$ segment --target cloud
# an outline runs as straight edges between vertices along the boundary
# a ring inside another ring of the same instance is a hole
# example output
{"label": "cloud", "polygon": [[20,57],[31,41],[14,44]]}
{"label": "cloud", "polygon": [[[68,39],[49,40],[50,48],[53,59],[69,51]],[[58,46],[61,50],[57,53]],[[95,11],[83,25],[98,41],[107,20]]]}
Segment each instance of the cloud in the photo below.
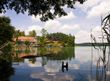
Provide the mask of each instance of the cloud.
{"label": "cloud", "polygon": [[41,35],[41,32],[42,28],[46,29],[49,33],[61,32],[66,34],[70,34],[75,35],[73,34],[81,29],[80,26],[81,25],[75,24],[70,24],[72,25],[67,24],[63,24],[60,22],[56,20],[52,21],[53,20],[50,20],[46,22],[43,27],[39,26],[40,25],[34,25],[27,27],[27,31],[26,29],[25,31],[28,36],[29,31],[35,30],[37,33],[37,35]]}
{"label": "cloud", "polygon": [[[68,15],[60,17],[61,18],[58,17],[52,21],[57,20],[68,20],[76,18],[75,14],[71,11],[67,13],[69,14]],[[36,16],[32,15],[31,18],[31,20],[37,22],[37,21],[41,21],[40,18],[42,16],[38,15]]]}
{"label": "cloud", "polygon": [[48,61],[47,66],[46,64],[44,68],[46,72],[55,72],[53,73],[58,72],[59,72],[61,66],[57,66],[61,64],[57,62],[58,63],[53,63],[53,61]]}
{"label": "cloud", "polygon": [[57,27],[58,27],[62,24],[57,20],[50,20],[46,22],[45,25],[46,28]]}
{"label": "cloud", "polygon": [[0,13],[0,17],[3,16],[5,15],[2,13]]}
{"label": "cloud", "polygon": [[93,7],[97,5],[99,4],[97,3],[99,3],[103,0],[87,0],[82,4],[81,4],[78,2],[76,2],[75,7],[78,8],[79,8],[83,11],[87,13],[87,11],[91,9]]}
{"label": "cloud", "polygon": [[75,36],[75,42],[78,43],[90,42],[91,41],[90,34],[90,33],[84,30],[80,30]]}
{"label": "cloud", "polygon": [[55,20],[50,20],[46,22],[44,26],[45,29],[50,33],[56,32],[60,32],[61,24],[59,21]]}
{"label": "cloud", "polygon": [[76,24],[72,24],[74,25],[63,25],[61,28],[61,30],[63,33],[70,34],[70,33],[73,34],[77,31],[80,30],[80,25]]}
{"label": "cloud", "polygon": [[42,28],[43,27],[41,27],[38,25],[31,25],[33,26],[29,26],[25,32],[26,32],[27,35],[29,32],[30,31],[35,30],[37,34],[37,35],[41,35],[41,33],[40,33]]}
{"label": "cloud", "polygon": [[61,32],[66,34],[70,34],[71,33],[72,34],[76,31],[80,30],[80,26],[77,24],[63,24],[59,21],[57,20],[51,21],[52,20],[48,21],[45,23],[45,27],[43,27],[51,33],[56,32]]}
{"label": "cloud", "polygon": [[55,19],[56,20],[50,20],[46,22],[45,23],[42,27],[39,25],[34,25],[27,27],[27,30],[25,31],[27,35],[29,32],[30,31],[35,30],[37,33],[37,35],[41,35],[41,31],[43,27],[45,29],[50,33],[61,32],[67,34],[73,34],[79,30],[80,30],[80,25],[76,24],[68,24],[64,23],[66,24],[59,22],[61,21],[59,21]]}
{"label": "cloud", "polygon": [[40,17],[42,17],[38,15],[36,16],[32,15],[31,18],[31,20],[36,22],[39,21],[40,21]]}
{"label": "cloud", "polygon": [[[92,31],[92,34],[95,38],[97,42],[102,42],[102,35],[106,36],[105,35],[105,33],[104,32],[100,26],[96,26]],[[103,39],[103,42],[107,42],[107,40],[105,39]],[[104,36],[104,38],[105,38],[105,37]]]}
{"label": "cloud", "polygon": [[102,28],[100,26],[96,26],[94,29],[93,27],[92,34],[96,35],[100,35],[101,33]]}
{"label": "cloud", "polygon": [[84,6],[87,8],[93,7],[94,6],[98,4],[101,0],[88,0],[84,2]]}
{"label": "cloud", "polygon": [[60,17],[60,18],[57,19],[61,20],[67,20],[76,18],[75,14],[71,11],[67,13],[68,15]]}
{"label": "cloud", "polygon": [[110,1],[109,0],[105,0],[103,1],[102,1],[98,4],[95,6],[91,8],[92,9],[88,11],[88,13],[87,17],[89,18],[93,17],[97,17],[98,15],[98,17],[104,15],[109,12],[110,12]]}
{"label": "cloud", "polygon": [[[100,26],[97,26],[93,28],[92,31],[81,30],[75,34],[75,42],[78,43],[82,43],[91,42],[91,41],[95,42],[93,39],[92,37],[91,39],[91,33],[93,37],[95,37],[97,43],[98,42],[102,42],[102,40],[101,36],[102,38],[102,32],[104,34]],[[108,41],[106,40],[105,38],[103,41],[106,42]]]}
{"label": "cloud", "polygon": [[75,5],[77,9],[77,6],[79,8],[87,14],[87,18],[97,17],[101,17],[100,16],[108,14],[110,11],[110,0],[88,0],[86,1],[85,1],[83,5],[79,4],[78,1]]}

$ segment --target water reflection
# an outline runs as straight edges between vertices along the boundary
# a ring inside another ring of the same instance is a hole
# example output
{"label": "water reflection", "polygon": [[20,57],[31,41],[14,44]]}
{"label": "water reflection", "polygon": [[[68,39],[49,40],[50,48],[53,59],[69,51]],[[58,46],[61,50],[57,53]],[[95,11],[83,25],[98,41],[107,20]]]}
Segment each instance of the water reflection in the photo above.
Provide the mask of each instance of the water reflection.
{"label": "water reflection", "polygon": [[[99,63],[100,67],[97,67],[98,60],[100,57],[101,55],[103,58],[103,53],[100,51],[96,52],[98,51],[96,49],[92,50],[93,53],[91,54],[91,47],[76,47],[74,52],[74,48],[69,47],[67,48],[34,48],[30,50],[31,51],[27,53],[24,51],[20,51],[18,54],[18,49],[15,53],[16,58],[23,59],[19,61],[19,65],[13,65],[14,68],[16,68],[16,74],[12,77],[11,81],[15,81],[15,79],[19,76],[19,77],[23,77],[21,79],[17,80],[16,81],[50,81],[57,81],[55,80],[62,81],[108,81],[110,80],[109,76],[110,76],[109,70],[106,70],[106,80],[102,79],[103,80],[97,79],[103,76],[105,75],[103,74],[102,76],[102,71],[104,74],[104,67],[105,67],[103,62],[102,61]],[[28,55],[36,55],[36,57],[24,58],[18,57],[23,54]],[[62,67],[62,66],[66,64],[67,62],[68,64],[68,68]],[[106,60],[107,62],[108,58],[107,54],[108,55],[106,52]],[[110,66],[110,62],[107,63],[109,63],[107,68],[109,68]],[[107,52],[110,52],[108,50],[110,49],[107,49]],[[64,62],[64,64],[62,63]],[[27,80],[24,80],[25,79]]]}
{"label": "water reflection", "polygon": [[10,77],[14,74],[14,68],[12,66],[12,51],[10,47],[10,45],[7,46],[0,50],[1,51],[3,52],[0,54],[0,81],[10,81]]}
{"label": "water reflection", "polygon": [[0,81],[9,81],[10,77],[10,76],[14,74],[14,69],[12,67],[11,62],[9,62],[6,60],[0,58]]}
{"label": "water reflection", "polygon": [[74,52],[74,47],[61,48],[59,47],[55,47],[51,48],[33,48],[32,50],[32,47],[30,51],[30,49],[16,50],[15,49],[14,58],[17,58],[15,59],[17,62],[18,58],[20,62],[20,59],[26,57],[27,56],[31,56],[28,58],[32,61],[33,61],[34,64],[35,60],[36,59],[32,58],[29,58],[33,56],[34,57],[34,56],[37,57],[42,57],[43,61],[43,65],[45,65],[46,59],[47,61],[50,60],[68,60],[66,59],[71,60],[71,58],[75,57],[75,52],[74,54],[75,50]]}
{"label": "water reflection", "polygon": [[71,75],[62,73],[53,73],[55,74],[51,73],[34,73],[36,74],[31,74],[31,77],[34,78],[39,78],[44,81],[73,81],[73,77]]}
{"label": "water reflection", "polygon": [[[110,77],[109,79],[110,75],[108,75],[109,70],[110,71],[109,67],[110,69],[110,60],[109,62],[110,56],[110,47],[104,46],[100,46],[102,47],[97,47],[98,55],[99,57],[96,62],[96,75],[95,73],[96,77],[95,81],[109,81]],[[91,75],[92,73],[92,67],[91,69]],[[92,58],[93,60],[93,55]]]}

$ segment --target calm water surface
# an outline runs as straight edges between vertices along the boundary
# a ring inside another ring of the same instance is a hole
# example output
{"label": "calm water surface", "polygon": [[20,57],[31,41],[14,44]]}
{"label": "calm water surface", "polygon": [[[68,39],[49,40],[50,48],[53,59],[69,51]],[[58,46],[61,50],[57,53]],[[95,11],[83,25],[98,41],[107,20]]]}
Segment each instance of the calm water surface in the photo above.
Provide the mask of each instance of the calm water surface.
{"label": "calm water surface", "polygon": [[[108,47],[104,58],[102,51],[98,49],[94,49],[93,47],[74,47],[76,48],[70,47],[66,48],[66,47],[64,48],[31,48],[30,50],[26,49],[22,50],[17,50],[15,53],[13,61],[13,66],[15,69],[15,74],[9,79],[12,81],[110,81],[110,62],[107,61],[109,61],[108,59],[109,49]],[[67,63],[68,63],[68,69],[67,71],[65,67],[62,71],[62,62]],[[22,60],[21,57],[23,57],[27,55],[35,55],[39,57],[24,58]],[[106,63],[106,67],[105,65]]]}

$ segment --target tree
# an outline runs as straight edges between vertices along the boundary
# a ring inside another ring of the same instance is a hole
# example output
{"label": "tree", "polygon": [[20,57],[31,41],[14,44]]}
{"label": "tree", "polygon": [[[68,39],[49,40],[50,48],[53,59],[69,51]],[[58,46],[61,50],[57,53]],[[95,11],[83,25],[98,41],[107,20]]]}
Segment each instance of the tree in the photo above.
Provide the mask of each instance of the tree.
{"label": "tree", "polygon": [[67,15],[67,14],[63,8],[65,6],[67,6],[69,8],[74,8],[74,5],[76,1],[80,2],[81,4],[86,0],[1,0],[0,3],[0,13],[5,12],[10,9],[10,10],[14,10],[17,14],[20,13],[28,13],[28,15],[33,15],[35,16],[40,15],[41,17],[40,19],[43,21],[47,21],[49,19],[53,19],[57,16],[61,17],[62,16]]}
{"label": "tree", "polygon": [[28,48],[30,46],[30,42],[29,41],[25,41],[25,44]]}
{"label": "tree", "polygon": [[47,37],[45,36],[48,34],[47,30],[43,28],[41,31],[43,37]]}
{"label": "tree", "polygon": [[68,37],[67,44],[70,46],[74,46],[75,44],[75,37],[70,34]]}
{"label": "tree", "polygon": [[45,31],[44,27],[41,31],[42,34],[43,35],[38,37],[39,43],[40,45],[45,46],[45,45],[47,38],[46,38],[48,33],[46,29]]}
{"label": "tree", "polygon": [[16,30],[15,29],[14,37],[16,38],[20,36],[25,36],[25,32],[24,31]]}
{"label": "tree", "polygon": [[[9,81],[10,77],[14,74],[14,68],[12,66],[12,56],[11,58],[12,54],[11,56],[12,52],[12,47],[10,43],[8,44],[1,49],[0,50],[1,52],[2,50],[2,54],[0,56],[0,81]],[[6,43],[10,41],[12,41],[13,36],[14,32],[14,28],[15,27],[11,26],[10,22],[11,22],[9,18],[7,17],[0,17],[0,47],[2,44],[3,46],[5,42]]]}
{"label": "tree", "polygon": [[75,42],[74,43],[75,37],[70,34],[71,35],[67,35],[63,33],[58,32],[56,33],[51,33],[47,35],[47,39],[49,40],[62,42],[64,45],[65,46],[74,46]]}
{"label": "tree", "polygon": [[1,45],[10,41],[12,41],[13,36],[14,32],[14,27],[12,25],[11,27],[10,20],[8,17],[0,17],[0,45]]}
{"label": "tree", "polygon": [[0,81],[9,81],[11,76],[14,74],[14,68],[12,67],[12,63],[8,61],[3,59],[4,58],[0,58]]}
{"label": "tree", "polygon": [[23,31],[21,31],[20,34],[20,36],[25,36],[25,32]]}
{"label": "tree", "polygon": [[37,31],[33,30],[29,32],[29,36],[36,37],[36,32]]}

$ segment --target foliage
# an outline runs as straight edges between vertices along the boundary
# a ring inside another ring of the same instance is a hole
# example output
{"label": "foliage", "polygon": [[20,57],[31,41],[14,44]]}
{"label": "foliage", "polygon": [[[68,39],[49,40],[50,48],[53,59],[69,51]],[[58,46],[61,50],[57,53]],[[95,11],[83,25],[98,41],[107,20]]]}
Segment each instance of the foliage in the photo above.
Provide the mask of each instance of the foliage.
{"label": "foliage", "polygon": [[24,31],[16,30],[15,29],[14,37],[16,38],[20,36],[25,36],[25,32]]}
{"label": "foliage", "polygon": [[4,43],[8,43],[8,44],[1,49],[0,50],[1,52],[2,50],[2,54],[0,56],[0,81],[9,81],[11,75],[14,74],[14,70],[12,66],[12,44],[9,43],[8,42],[12,41],[13,36],[14,32],[14,28],[12,25],[11,27],[10,20],[8,17],[0,17],[0,46],[6,44]]}
{"label": "foliage", "polygon": [[30,42],[29,41],[25,41],[25,45],[28,46],[30,45]]}
{"label": "foliage", "polygon": [[22,42],[18,40],[18,37],[21,36],[25,36],[25,32],[24,31],[16,30],[14,32],[14,36],[12,37],[16,38],[16,42],[15,43],[19,45],[20,44],[22,44]]}
{"label": "foliage", "polygon": [[72,57],[75,57],[75,54],[74,47],[66,47],[62,48],[58,47],[54,47],[50,48],[38,48],[38,54],[42,56],[43,56],[43,55],[47,57],[48,60],[63,60],[67,59],[71,60]]}
{"label": "foliage", "polygon": [[0,45],[1,45],[10,41],[12,41],[12,39],[14,32],[14,27],[12,25],[11,27],[10,20],[8,17],[0,17]]}
{"label": "foliage", "polygon": [[10,77],[10,76],[14,74],[14,68],[12,66],[11,62],[5,60],[0,58],[0,81],[9,81]]}
{"label": "foliage", "polygon": [[74,46],[74,43],[75,37],[71,35],[67,35],[62,33],[57,33],[59,32],[56,33],[52,33],[47,35],[47,39],[54,41],[58,41],[63,43],[65,47],[66,46]]}
{"label": "foliage", "polygon": [[29,58],[29,61],[31,61],[31,63],[35,64],[36,60],[36,58]]}
{"label": "foliage", "polygon": [[14,72],[14,68],[12,66],[12,45],[10,44],[6,46],[2,49],[0,50],[3,52],[0,56],[0,81],[9,81],[9,80],[12,74],[13,76]]}
{"label": "foliage", "polygon": [[36,32],[37,31],[33,30],[29,32],[29,36],[34,37],[36,37]]}
{"label": "foliage", "polygon": [[7,11],[8,9],[16,11],[17,15],[19,13],[26,13],[27,11],[28,15],[33,15],[35,16],[40,15],[41,17],[40,19],[43,21],[47,21],[49,19],[53,19],[57,16],[62,17],[60,16],[66,15],[67,15],[67,14],[64,9],[63,7],[66,6],[69,8],[74,8],[74,5],[76,1],[81,2],[79,3],[83,3],[85,0],[0,0],[0,13]]}
{"label": "foliage", "polygon": [[45,46],[46,42],[46,38],[42,36],[38,36],[37,39],[38,37],[37,41],[38,39],[38,44],[42,46]]}
{"label": "foliage", "polygon": [[46,29],[45,31],[44,27],[41,31],[42,36],[40,36],[38,37],[39,43],[40,45],[44,46],[46,43],[47,39],[46,36],[47,38],[47,33],[48,33]]}
{"label": "foliage", "polygon": [[17,45],[23,44],[23,42],[18,40],[14,43]]}
{"label": "foliage", "polygon": [[46,29],[43,28],[41,31],[42,35],[42,37],[46,37],[48,33]]}

